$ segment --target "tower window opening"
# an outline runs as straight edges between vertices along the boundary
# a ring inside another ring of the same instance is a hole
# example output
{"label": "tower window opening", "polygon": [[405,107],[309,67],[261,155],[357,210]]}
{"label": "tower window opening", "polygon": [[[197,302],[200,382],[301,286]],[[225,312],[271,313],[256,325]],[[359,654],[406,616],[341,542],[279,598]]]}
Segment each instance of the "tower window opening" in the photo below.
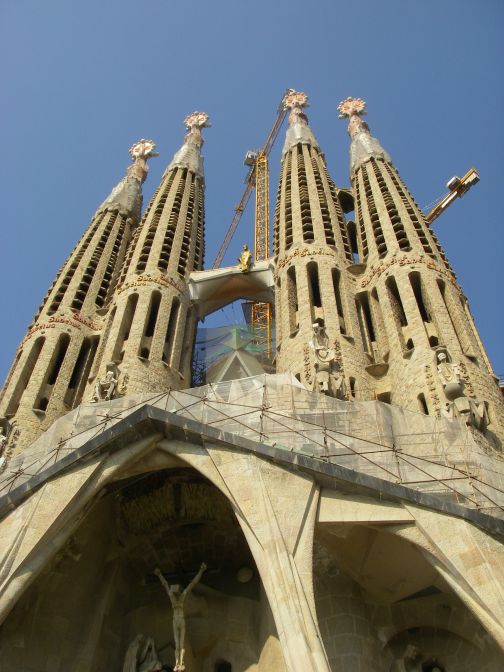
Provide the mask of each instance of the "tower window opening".
{"label": "tower window opening", "polygon": [[356,264],[360,263],[357,234],[357,228],[355,222],[351,220],[347,221],[347,226],[348,234],[350,245],[353,261]]}
{"label": "tower window opening", "polygon": [[202,193],[202,188],[201,185],[198,194],[198,206],[197,223],[196,240],[194,258],[194,270],[202,270],[203,266],[204,250],[203,225],[204,219],[204,203]]}
{"label": "tower window opening", "polygon": [[371,346],[365,327],[362,308],[361,303],[356,299],[355,303],[358,321],[360,333],[364,351],[371,355]]}
{"label": "tower window opening", "polygon": [[307,270],[310,293],[310,298],[313,308],[322,308],[322,303],[321,296],[319,279],[318,266],[316,262],[310,262],[307,266]]}
{"label": "tower window opening", "polygon": [[94,360],[97,349],[99,338],[97,335],[89,338],[85,338],[81,345],[79,353],[73,369],[65,399],[65,403],[70,407],[74,407],[80,402],[85,388],[86,382]]}
{"label": "tower window opening", "polygon": [[352,262],[352,255],[348,238],[347,227],[335,185],[329,174],[322,158],[319,158],[323,173],[327,181],[332,202],[336,214],[336,218],[338,223],[346,259]]}
{"label": "tower window opening", "polygon": [[131,294],[128,298],[121,322],[112,358],[114,362],[119,363],[122,361],[124,354],[123,350],[125,342],[128,340],[138,301],[138,294]]}
{"label": "tower window opening", "polygon": [[277,195],[274,213],[273,224],[273,245],[274,255],[277,256],[280,251],[279,246],[280,242],[280,221],[281,201],[282,185],[283,179],[280,179],[278,184],[277,191]]}
{"label": "tower window opening", "polygon": [[301,213],[301,220],[303,236],[303,240],[309,243],[314,241],[314,234],[310,202],[303,151],[303,147],[300,143],[297,147],[298,179],[299,200]]}
{"label": "tower window opening", "polygon": [[223,660],[220,660],[215,663],[214,670],[214,672],[232,672],[232,664],[227,661]]}
{"label": "tower window opening", "polygon": [[312,165],[314,178],[317,190],[319,203],[326,242],[330,246],[334,248],[336,247],[335,237],[331,215],[321,173],[317,161],[317,157],[313,156],[311,161]]}
{"label": "tower window opening", "polygon": [[399,321],[400,326],[404,327],[408,325],[408,321],[406,315],[401,298],[396,281],[394,277],[387,278],[386,284],[389,294],[393,308],[395,314]]}
{"label": "tower window opening", "polygon": [[45,341],[45,337],[39,337],[34,343],[22,369],[5,413],[9,417],[13,416],[17,412],[22,396],[30,381],[34,369],[37,363],[41,351]]}
{"label": "tower window opening", "polygon": [[[380,171],[377,161],[371,161],[376,180],[379,188],[396,237],[397,242],[400,249],[406,251],[412,249],[409,241],[400,216],[396,207],[390,191],[386,183],[384,175]],[[381,163],[380,165],[385,165]]]}
{"label": "tower window opening", "polygon": [[110,234],[117,219],[119,213],[109,213],[109,219],[97,244],[94,250],[74,296],[71,307],[76,310],[80,310],[86,298],[90,286],[94,278],[98,266],[109,238]]}
{"label": "tower window opening", "polygon": [[56,383],[67,352],[70,342],[70,336],[65,333],[60,335],[53,353],[46,375],[45,379],[41,386],[35,402],[33,406],[34,410],[45,411],[49,403],[55,383]]}
{"label": "tower window opening", "polygon": [[193,230],[194,214],[195,192],[195,183],[192,177],[192,174],[189,174],[188,178],[191,183],[189,191],[189,197],[186,211],[184,229],[183,238],[180,253],[178,267],[177,269],[180,276],[184,278],[187,269],[189,258],[191,244],[191,240],[195,232]]}
{"label": "tower window opening", "polygon": [[[157,202],[149,227],[145,236],[141,251],[136,266],[136,272],[140,273],[144,271],[146,267],[157,230],[172,185],[178,170],[175,170],[170,172],[165,186]],[[161,257],[165,252],[169,258],[169,253],[171,249],[171,241],[167,240],[167,233],[166,231],[161,253]],[[167,252],[166,248],[169,242],[169,248]],[[146,220],[144,215],[144,222]]]}
{"label": "tower window opening", "polygon": [[189,311],[185,310],[186,311],[179,311],[178,320],[176,327],[176,334],[175,338],[177,342],[181,344],[179,349],[178,364],[176,361],[177,352],[172,349],[172,367],[178,369],[179,373],[183,374],[183,366],[185,358],[192,345],[192,339],[187,339],[186,328]]}
{"label": "tower window opening", "polygon": [[463,351],[467,354],[473,354],[472,345],[463,325],[460,319],[460,315],[457,315],[457,308],[448,292],[444,281],[437,279],[437,284],[447,313],[460,346]]}
{"label": "tower window opening", "polygon": [[158,316],[161,299],[161,293],[158,291],[153,291],[151,296],[143,333],[139,348],[139,356],[143,359],[148,359],[150,355],[150,349],[152,338],[154,334]]}
{"label": "tower window opening", "polygon": [[172,303],[166,331],[162,359],[166,364],[170,364],[172,350],[175,332],[180,306],[180,300],[176,297],[174,297]]}
{"label": "tower window opening", "polygon": [[90,338],[85,338],[82,343],[72,372],[68,386],[69,390],[74,390],[77,386],[79,382],[84,365],[91,346]]}
{"label": "tower window opening", "polygon": [[107,301],[116,266],[123,240],[126,228],[126,221],[122,217],[120,223],[116,237],[102,280],[100,288],[98,291],[95,303],[99,307],[103,307]]}
{"label": "tower window opening", "polygon": [[431,318],[427,309],[424,299],[422,288],[422,283],[420,273],[416,272],[409,273],[410,282],[413,290],[416,301],[422,320],[427,323],[431,323]]}
{"label": "tower window opening", "polygon": [[364,292],[358,295],[362,306],[364,319],[371,342],[375,342],[376,340],[375,331],[369,302],[369,298],[366,292]]}
{"label": "tower window opening", "polygon": [[362,166],[361,170],[363,179],[365,195],[372,228],[378,253],[381,259],[387,254],[387,247],[374,197],[367,171],[365,166]]}
{"label": "tower window opening", "polygon": [[287,299],[289,318],[290,335],[293,336],[299,328],[298,313],[297,279],[296,278],[296,269],[292,265],[287,272]]}
{"label": "tower window opening", "polygon": [[47,384],[54,385],[57,379],[62,365],[70,342],[70,338],[68,334],[62,334],[59,338],[57,346],[55,350],[55,355],[47,380]]}
{"label": "tower window opening", "polygon": [[385,163],[383,165],[388,173],[397,192],[404,206],[417,234],[424,251],[431,256],[435,258],[432,248],[427,236],[427,225],[422,226],[417,214],[415,206],[416,206],[411,196],[410,196],[409,200],[406,192],[402,187],[393,170],[389,164]]}
{"label": "tower window opening", "polygon": [[422,393],[417,396],[419,405],[421,412],[425,414],[425,415],[429,415],[429,410],[426,401],[425,395]]}
{"label": "tower window opening", "polygon": [[332,275],[333,287],[335,297],[337,312],[339,320],[340,334],[347,334],[346,323],[343,309],[343,305],[341,295],[341,284],[340,280],[341,276],[339,270],[333,268],[331,272]]}
{"label": "tower window opening", "polygon": [[349,380],[350,394],[351,398],[355,399],[356,395],[356,380],[354,377],[350,377]]}
{"label": "tower window opening", "polygon": [[369,299],[369,304],[376,337],[376,342],[379,349],[379,354],[382,361],[384,361],[388,358],[389,350],[386,328],[383,319],[380,299],[376,287],[370,292]]}
{"label": "tower window opening", "polygon": [[152,293],[149,309],[148,318],[146,324],[144,336],[148,337],[152,337],[154,333],[158,315],[161,298],[161,293],[156,291]]}
{"label": "tower window opening", "polygon": [[[60,284],[57,292],[49,308],[48,313],[50,315],[54,314],[58,309],[64,297],[73,276],[98,227],[105,215],[103,213],[95,222],[82,243],[75,248],[78,249],[74,258]],[[71,254],[71,259],[74,253]]]}
{"label": "tower window opening", "polygon": [[290,151],[287,156],[285,174],[285,250],[289,250],[293,243],[292,218],[292,204],[291,181],[291,173],[292,155]]}
{"label": "tower window opening", "polygon": [[189,309],[185,315],[184,324],[180,326],[183,334],[184,334],[183,345],[180,359],[179,372],[183,375],[190,363],[191,356],[194,349],[195,334],[192,329],[193,323],[193,310]]}
{"label": "tower window opening", "polygon": [[366,261],[368,254],[368,247],[367,238],[364,221],[362,214],[361,193],[361,189],[360,178],[354,181],[355,195],[355,208],[356,206],[355,214],[362,250],[362,262]]}
{"label": "tower window opening", "polygon": [[136,248],[136,245],[140,235],[141,229],[139,225],[135,231],[129,244],[128,250],[125,258],[119,278],[118,282],[119,286],[123,283],[126,277],[130,267],[133,254]]}

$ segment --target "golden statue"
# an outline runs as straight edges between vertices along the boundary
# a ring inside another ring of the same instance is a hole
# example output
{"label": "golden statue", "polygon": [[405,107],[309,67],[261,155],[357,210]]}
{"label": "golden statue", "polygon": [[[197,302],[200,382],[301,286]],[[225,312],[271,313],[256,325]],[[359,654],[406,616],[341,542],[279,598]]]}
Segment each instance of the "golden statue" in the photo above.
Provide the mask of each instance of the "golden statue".
{"label": "golden statue", "polygon": [[250,250],[246,244],[244,243],[242,251],[238,259],[239,265],[240,270],[244,273],[246,273],[250,271],[252,263],[252,254]]}

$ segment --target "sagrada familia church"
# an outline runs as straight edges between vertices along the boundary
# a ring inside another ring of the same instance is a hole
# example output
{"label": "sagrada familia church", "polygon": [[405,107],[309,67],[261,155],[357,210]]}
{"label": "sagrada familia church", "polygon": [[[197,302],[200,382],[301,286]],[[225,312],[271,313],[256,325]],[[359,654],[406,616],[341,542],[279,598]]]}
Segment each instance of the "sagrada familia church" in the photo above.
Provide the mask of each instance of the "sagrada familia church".
{"label": "sagrada familia church", "polygon": [[[340,115],[349,119],[351,188],[337,188],[328,172],[324,156],[305,114],[306,95],[293,92],[284,101],[290,110],[275,208],[273,256],[253,264],[245,253],[237,266],[204,270],[204,176],[202,150],[207,115],[195,112],[186,119],[187,134],[144,212],[141,191],[156,145],[143,139],[131,148],[132,164],[102,204],[54,280],[17,351],[0,400],[0,672],[309,672],[496,672],[504,669],[504,400],[452,267],[392,160],[363,119],[364,101],[350,97],[339,105]],[[270,303],[276,311],[274,360],[267,367],[237,342],[196,386],[191,364],[198,322],[213,311],[240,298]]]}

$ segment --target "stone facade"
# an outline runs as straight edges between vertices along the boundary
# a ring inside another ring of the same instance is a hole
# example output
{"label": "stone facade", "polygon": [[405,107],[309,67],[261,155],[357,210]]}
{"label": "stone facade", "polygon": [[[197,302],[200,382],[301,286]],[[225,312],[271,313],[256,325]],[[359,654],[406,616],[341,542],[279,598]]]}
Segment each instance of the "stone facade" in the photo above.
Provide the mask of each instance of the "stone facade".
{"label": "stone facade", "polygon": [[[164,174],[160,185],[150,203],[129,249],[121,274],[108,320],[107,334],[100,356],[98,377],[104,375],[110,361],[127,375],[123,395],[141,392],[163,392],[170,388],[179,389],[189,386],[191,379],[191,358],[196,326],[195,312],[190,303],[187,281],[191,272],[202,269],[204,252],[204,186],[203,163],[200,152],[203,141],[200,128],[206,125],[207,115],[196,113],[185,120],[188,130],[183,147],[177,152]],[[88,387],[87,397],[92,396],[92,388]]]}
{"label": "stone facade", "polygon": [[[364,102],[347,98],[339,112],[350,119],[352,192],[336,189],[304,111],[307,96],[290,90],[284,101],[291,110],[283,153],[274,224],[274,258],[249,267],[202,272],[204,248],[204,185],[201,129],[208,125],[205,113],[195,113],[186,119],[188,133],[141,218],[141,188],[155,144],[143,139],[132,148],[133,165],[102,205],[53,284],[18,351],[0,401],[0,665],[2,672],[97,672],[121,669],[125,672],[337,672],[498,672],[504,666],[504,476],[502,472],[503,401],[464,297],[442,249],[387,154],[363,120]],[[277,375],[259,375],[190,389],[192,350],[197,319],[237,298],[271,302],[274,285],[277,321]],[[157,579],[184,586],[206,565],[180,612]],[[176,622],[184,622],[185,667],[178,658]],[[344,219],[354,206],[355,223]],[[150,643],[144,652],[134,642]]]}
{"label": "stone facade", "polygon": [[111,304],[132,232],[139,222],[142,202],[141,187],[148,173],[147,159],[154,154],[155,145],[150,141],[141,140],[130,149],[133,161],[126,175],[96,212],[89,227],[56,277],[17,352],[15,360],[3,389],[0,405],[0,416],[7,418],[9,425],[9,453],[19,451],[31,443],[59,417],[80,403],[88,379],[91,375],[104,318]]}

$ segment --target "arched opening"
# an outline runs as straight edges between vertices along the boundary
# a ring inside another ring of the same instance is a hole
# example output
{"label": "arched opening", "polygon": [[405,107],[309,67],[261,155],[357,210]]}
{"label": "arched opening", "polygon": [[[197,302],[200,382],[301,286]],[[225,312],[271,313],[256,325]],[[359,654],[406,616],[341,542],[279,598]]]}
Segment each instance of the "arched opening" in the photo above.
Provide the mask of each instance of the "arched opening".
{"label": "arched opening", "polygon": [[[21,597],[0,629],[0,648],[2,652],[2,670],[37,669],[41,658],[54,661],[62,669],[79,669],[95,672],[131,669],[123,666],[130,655],[137,664],[157,659],[161,669],[172,670],[175,664],[174,612],[167,591],[156,570],[175,594],[187,589],[204,562],[207,567],[185,597],[183,610],[185,626],[185,664],[187,670],[201,670],[205,662],[213,661],[207,669],[223,672],[248,669],[269,672],[268,662],[261,662],[274,640],[278,651],[278,640],[269,605],[251,552],[228,499],[204,476],[175,457],[166,457],[171,467],[141,474],[131,469],[123,479],[111,483],[100,492],[69,540]],[[18,646],[21,637],[25,646]]]}
{"label": "arched opening", "polygon": [[[403,672],[407,670],[422,672],[453,672],[493,671],[499,669],[503,659],[501,650],[488,636],[480,624],[417,546],[377,526],[369,527],[361,521],[357,524],[330,521],[330,508],[324,506],[324,520],[316,525],[313,552],[313,573],[315,601],[318,623],[331,668],[335,670],[361,670],[365,672]],[[334,502],[334,519],[342,522],[340,499]]]}

